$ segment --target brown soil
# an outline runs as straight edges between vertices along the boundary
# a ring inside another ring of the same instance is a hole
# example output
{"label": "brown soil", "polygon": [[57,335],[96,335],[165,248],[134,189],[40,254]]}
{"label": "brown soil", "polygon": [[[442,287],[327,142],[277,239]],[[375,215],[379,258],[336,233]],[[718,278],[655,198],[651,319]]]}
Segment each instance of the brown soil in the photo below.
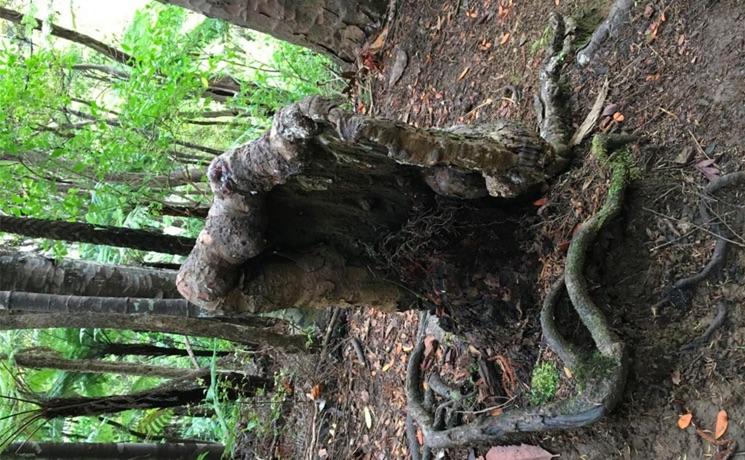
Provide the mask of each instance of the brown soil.
{"label": "brown soil", "polygon": [[[745,9],[739,0],[674,0],[638,4],[632,11],[633,21],[607,42],[588,67],[568,66],[571,112],[575,127],[583,120],[606,78],[611,86],[605,106],[616,105],[600,122],[603,130],[635,133],[641,141],[632,149],[641,172],[628,193],[623,216],[595,247],[587,272],[596,300],[630,348],[633,363],[626,392],[619,408],[610,417],[588,428],[512,438],[504,443],[535,443],[565,459],[674,459],[711,458],[717,447],[696,434],[693,428],[682,430],[676,425],[681,408],[692,411],[701,429],[713,430],[717,412],[723,408],[729,415],[729,429],[723,438],[735,440],[740,449],[734,458],[745,453],[745,283],[745,255],[734,245],[723,275],[700,285],[689,305],[651,309],[675,279],[697,272],[706,262],[714,244],[698,213],[699,194],[708,180],[695,164],[710,157],[721,174],[743,169],[745,157]],[[371,80],[371,92],[360,109],[423,126],[445,126],[510,118],[533,125],[532,99],[537,74],[543,55],[542,42],[551,10],[575,16],[587,25],[605,14],[608,6],[604,1],[528,0],[402,0]],[[348,313],[345,335],[335,342],[340,355],[315,368],[309,380],[297,383],[296,404],[313,413],[313,404],[306,395],[314,384],[324,383],[325,422],[313,424],[310,415],[287,425],[306,442],[300,442],[288,457],[368,458],[373,459],[406,458],[404,377],[407,357],[414,343],[418,320],[415,313],[385,315],[371,310]],[[536,198],[535,215],[528,217],[532,256],[540,264],[533,298],[539,299],[563,268],[564,250],[575,226],[596,211],[605,194],[607,177],[593,161],[586,161],[587,143],[579,147],[575,166]],[[500,395],[515,395],[511,404],[524,404],[529,390],[531,366],[538,360],[557,361],[541,342],[537,304],[523,306],[511,341],[480,351],[501,369]],[[457,383],[470,382],[479,392],[482,406],[490,401],[468,352],[457,344],[439,351],[444,375]],[[733,224],[728,235],[742,245],[745,227],[732,216],[743,213],[742,189],[724,191],[717,208]],[[681,353],[680,347],[702,333],[716,313],[718,301],[729,306],[729,314],[708,345]],[[398,47],[406,51],[409,62],[398,84],[387,84]],[[360,340],[368,367],[361,365],[350,340]],[[467,458],[468,448],[447,453],[447,458]],[[579,322],[569,317],[563,326],[576,330]],[[571,383],[564,381],[558,396],[571,392]],[[311,436],[312,426],[321,426],[321,435]],[[472,451],[476,456],[485,454],[483,446]]]}

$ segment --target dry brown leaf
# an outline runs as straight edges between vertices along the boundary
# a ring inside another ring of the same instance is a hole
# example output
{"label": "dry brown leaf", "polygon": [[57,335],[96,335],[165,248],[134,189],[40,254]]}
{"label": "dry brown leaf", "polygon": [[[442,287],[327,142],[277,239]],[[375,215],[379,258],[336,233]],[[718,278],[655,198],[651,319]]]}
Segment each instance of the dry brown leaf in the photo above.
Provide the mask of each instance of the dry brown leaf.
{"label": "dry brown leaf", "polygon": [[625,118],[623,114],[620,112],[615,112],[613,115],[613,120],[619,123],[623,122]]}
{"label": "dry brown leaf", "polygon": [[534,201],[533,204],[536,207],[541,207],[546,205],[548,201],[549,200],[545,197],[539,199]]}
{"label": "dry brown leaf", "polygon": [[323,386],[322,384],[316,384],[311,388],[310,397],[311,400],[315,400],[319,398],[321,394]]}
{"label": "dry brown leaf", "polygon": [[505,32],[502,36],[500,40],[500,45],[504,45],[509,40],[510,36],[510,32]]}
{"label": "dry brown leaf", "polygon": [[424,445],[424,436],[422,431],[420,430],[422,429],[417,428],[416,436],[418,444],[421,446]]}
{"label": "dry brown leaf", "polygon": [[374,41],[370,45],[368,49],[371,53],[375,53],[379,51],[384,46],[388,33],[388,27],[386,26],[378,35]]}
{"label": "dry brown leaf", "polygon": [[715,439],[721,438],[727,430],[728,426],[728,413],[724,410],[720,410],[717,415],[716,423],[715,428]]}
{"label": "dry brown leaf", "polygon": [[523,444],[516,446],[506,446],[492,447],[487,453],[484,460],[549,460],[558,456],[550,453],[540,447]]}
{"label": "dry brown leaf", "polygon": [[691,424],[693,415],[692,413],[687,413],[679,416],[679,418],[677,424],[680,429],[684,429],[688,428]]}
{"label": "dry brown leaf", "polygon": [[503,413],[503,409],[500,407],[496,407],[489,411],[490,416],[495,416],[495,417],[500,415]]}

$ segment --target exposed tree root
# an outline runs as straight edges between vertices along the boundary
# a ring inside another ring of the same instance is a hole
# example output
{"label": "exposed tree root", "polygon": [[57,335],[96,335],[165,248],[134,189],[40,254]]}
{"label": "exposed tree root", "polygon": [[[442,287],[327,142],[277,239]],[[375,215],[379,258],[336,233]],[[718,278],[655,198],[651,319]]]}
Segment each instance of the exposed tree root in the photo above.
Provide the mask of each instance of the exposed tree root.
{"label": "exposed tree root", "polygon": [[589,41],[577,54],[577,62],[581,65],[586,65],[590,63],[596,53],[602,45],[609,37],[617,32],[618,28],[630,19],[630,10],[634,4],[634,0],[615,0],[610,9],[607,17],[597,28],[591,36]]}
{"label": "exposed tree root", "polygon": [[734,172],[721,177],[709,183],[704,189],[704,196],[700,203],[700,213],[705,223],[709,225],[710,233],[717,236],[714,250],[710,259],[700,272],[690,276],[678,279],[653,308],[655,310],[669,303],[678,306],[683,306],[687,305],[695,288],[703,281],[717,274],[724,266],[730,242],[722,236],[722,230],[717,219],[711,217],[708,208],[708,202],[714,199],[713,194],[725,187],[745,183],[745,172]]}
{"label": "exposed tree root", "polygon": [[[447,429],[438,428],[437,417],[424,403],[422,364],[424,360],[424,344],[420,341],[409,358],[406,384],[408,413],[417,422],[424,434],[426,446],[435,449],[466,445],[500,442],[508,434],[544,431],[580,427],[596,421],[613,409],[621,398],[627,375],[627,366],[624,345],[611,330],[603,313],[590,297],[583,273],[586,253],[605,224],[619,214],[626,186],[630,178],[631,166],[627,157],[621,153],[609,157],[607,150],[608,144],[617,144],[619,140],[596,136],[592,149],[595,156],[611,169],[612,175],[606,201],[597,214],[582,224],[576,232],[569,249],[564,278],[553,285],[546,299],[541,317],[543,330],[549,344],[569,368],[584,369],[586,375],[582,391],[573,398],[540,407],[518,409],[495,416],[488,416],[466,425]],[[565,287],[575,309],[592,336],[599,353],[591,357],[583,356],[559,333],[554,321],[554,309]]]}
{"label": "exposed tree root", "polygon": [[712,335],[725,321],[727,313],[727,308],[725,302],[719,302],[717,313],[703,334],[690,342],[681,347],[681,351],[687,351],[695,349],[708,343]]}

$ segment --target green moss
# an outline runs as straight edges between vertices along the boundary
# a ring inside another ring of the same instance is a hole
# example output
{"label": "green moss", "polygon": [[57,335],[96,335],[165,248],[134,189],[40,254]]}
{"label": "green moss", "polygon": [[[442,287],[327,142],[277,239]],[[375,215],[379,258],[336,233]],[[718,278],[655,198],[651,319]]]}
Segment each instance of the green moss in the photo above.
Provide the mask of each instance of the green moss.
{"label": "green moss", "polygon": [[538,365],[534,368],[531,380],[530,403],[536,405],[541,405],[550,401],[555,397],[560,377],[558,371],[553,363],[543,362]]}
{"label": "green moss", "polygon": [[588,380],[600,380],[612,374],[614,369],[618,366],[617,360],[611,357],[604,355],[597,350],[581,362],[574,370],[574,377],[579,389],[585,388]]}
{"label": "green moss", "polygon": [[530,45],[530,54],[533,55],[546,48],[552,36],[552,29],[549,24],[544,30],[541,36]]}

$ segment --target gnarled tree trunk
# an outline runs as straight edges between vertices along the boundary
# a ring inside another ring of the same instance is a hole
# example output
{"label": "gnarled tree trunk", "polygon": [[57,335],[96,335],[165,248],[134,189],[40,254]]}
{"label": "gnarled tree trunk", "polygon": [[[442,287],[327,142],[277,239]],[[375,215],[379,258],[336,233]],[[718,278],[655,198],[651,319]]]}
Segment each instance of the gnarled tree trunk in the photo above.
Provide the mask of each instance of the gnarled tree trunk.
{"label": "gnarled tree trunk", "polygon": [[[366,305],[387,309],[412,307],[412,293],[380,278],[369,266],[366,249],[405,223],[415,208],[433,204],[436,195],[462,199],[487,197],[515,198],[543,183],[562,159],[553,145],[518,125],[503,123],[474,127],[458,127],[446,130],[422,129],[396,122],[347,113],[330,100],[312,97],[282,109],[275,117],[271,131],[259,139],[215,158],[207,173],[215,196],[205,227],[177,279],[178,290],[191,302],[209,309],[223,310],[258,311],[266,304],[286,304],[302,296],[305,306]],[[286,286],[297,286],[297,292],[289,296]],[[259,285],[266,290],[258,291],[253,286],[263,277]],[[257,277],[256,266],[264,267]]]}
{"label": "gnarled tree trunk", "polygon": [[384,18],[388,2],[384,0],[308,0],[304,1],[286,0],[273,1],[261,0],[160,0],[163,2],[181,6],[211,17],[222,19],[233,24],[262,32],[291,43],[313,49],[329,56],[339,63],[353,63],[362,45],[381,24]]}

